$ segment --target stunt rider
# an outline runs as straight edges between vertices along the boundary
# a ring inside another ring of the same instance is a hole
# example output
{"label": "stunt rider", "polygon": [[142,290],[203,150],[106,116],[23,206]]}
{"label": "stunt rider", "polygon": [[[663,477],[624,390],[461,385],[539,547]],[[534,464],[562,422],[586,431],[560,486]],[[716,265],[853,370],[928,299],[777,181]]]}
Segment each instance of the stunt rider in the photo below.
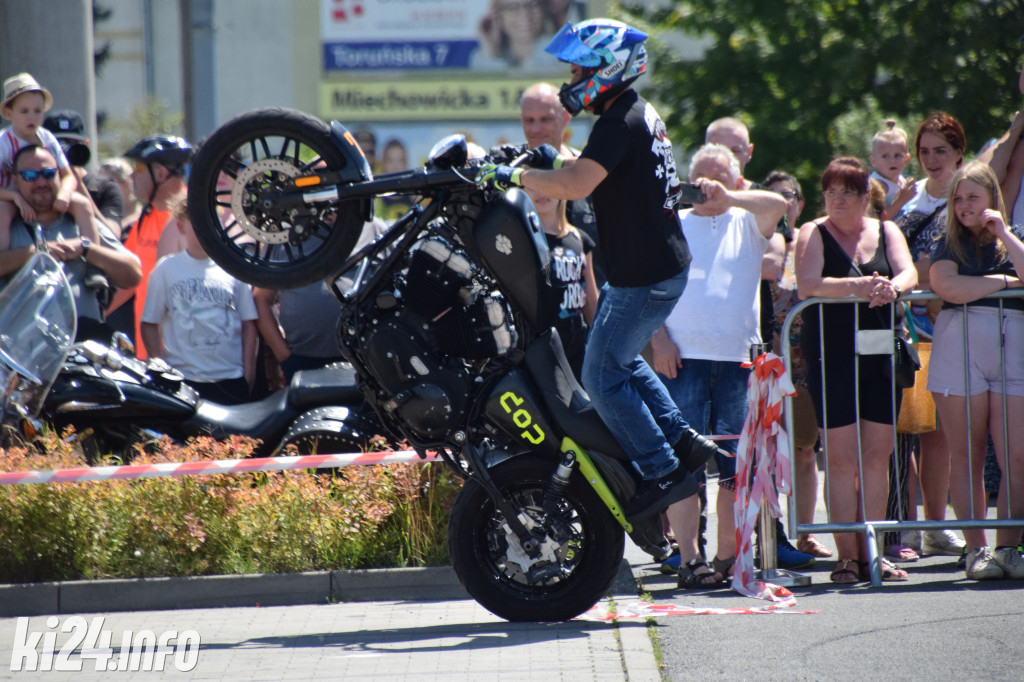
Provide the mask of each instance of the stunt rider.
{"label": "stunt rider", "polygon": [[[570,66],[572,81],[561,88],[558,99],[573,117],[585,109],[599,117],[579,158],[564,159],[548,144],[534,150],[533,170],[489,164],[481,169],[476,182],[502,189],[518,185],[557,199],[572,200],[593,196],[601,260],[607,279],[586,348],[582,380],[596,409],[644,478],[625,510],[627,517],[644,518],[698,492],[698,484],[693,475],[718,448],[690,429],[659,379],[639,354],[672,310],[686,285],[690,254],[677,217],[680,189],[672,148],[659,115],[629,85],[646,71],[645,33],[612,19],[595,19],[564,27],[545,50]],[[551,170],[536,170],[539,164]]]}

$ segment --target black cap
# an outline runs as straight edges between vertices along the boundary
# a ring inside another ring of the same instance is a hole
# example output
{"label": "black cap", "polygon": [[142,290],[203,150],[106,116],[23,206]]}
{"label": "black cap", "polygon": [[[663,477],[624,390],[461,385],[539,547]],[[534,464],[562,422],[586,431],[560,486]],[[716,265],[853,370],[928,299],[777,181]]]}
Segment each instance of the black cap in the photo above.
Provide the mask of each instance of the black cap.
{"label": "black cap", "polygon": [[56,137],[83,141],[87,140],[84,120],[78,112],[69,109],[65,110],[50,111],[45,117],[43,123],[44,128],[52,132]]}

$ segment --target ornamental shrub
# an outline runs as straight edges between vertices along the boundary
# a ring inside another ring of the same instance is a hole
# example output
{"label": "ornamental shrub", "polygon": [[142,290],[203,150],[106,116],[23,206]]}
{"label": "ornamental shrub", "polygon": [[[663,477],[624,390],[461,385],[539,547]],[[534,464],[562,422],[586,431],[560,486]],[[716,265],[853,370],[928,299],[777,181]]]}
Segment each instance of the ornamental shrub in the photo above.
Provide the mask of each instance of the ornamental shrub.
{"label": "ornamental shrub", "polygon": [[[460,482],[446,467],[432,463],[350,467],[332,471],[302,470],[70,483],[0,486],[0,582],[10,583],[85,579],[285,572],[447,564],[446,519]],[[72,440],[45,433],[35,448],[15,447],[0,451],[0,471],[50,470],[87,466]],[[140,453],[134,464],[235,459],[251,455],[252,443],[240,438],[222,442],[201,437],[179,447],[165,440],[152,453]]]}

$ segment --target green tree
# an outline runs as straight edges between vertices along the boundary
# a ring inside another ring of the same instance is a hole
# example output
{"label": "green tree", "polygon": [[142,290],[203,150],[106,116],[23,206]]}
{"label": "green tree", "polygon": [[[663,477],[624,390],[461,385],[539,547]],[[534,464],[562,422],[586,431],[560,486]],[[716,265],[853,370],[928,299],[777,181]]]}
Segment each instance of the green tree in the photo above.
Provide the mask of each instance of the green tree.
{"label": "green tree", "polygon": [[[912,139],[915,125],[931,111],[946,110],[961,121],[967,133],[969,151],[979,150],[985,141],[1002,133],[1022,100],[1016,86],[1024,45],[1024,0],[917,0],[910,2],[860,0],[679,0],[654,10],[622,3],[622,17],[649,31],[654,74],[644,93],[658,104],[674,143],[688,149],[701,145],[706,124],[722,116],[737,116],[749,126],[756,148],[746,176],[758,180],[775,167],[797,174],[810,194],[823,167],[837,151],[866,157],[870,138],[888,116],[906,123]],[[704,38],[711,44],[701,59],[685,62],[665,46],[672,33]],[[855,149],[849,124],[870,120],[860,132],[863,146]]]}

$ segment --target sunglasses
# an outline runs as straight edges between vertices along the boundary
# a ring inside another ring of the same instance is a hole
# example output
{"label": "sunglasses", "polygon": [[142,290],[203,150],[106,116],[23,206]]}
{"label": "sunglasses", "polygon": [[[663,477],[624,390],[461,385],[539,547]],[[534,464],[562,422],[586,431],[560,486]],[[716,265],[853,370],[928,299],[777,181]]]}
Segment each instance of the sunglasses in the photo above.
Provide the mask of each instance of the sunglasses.
{"label": "sunglasses", "polygon": [[58,172],[56,168],[48,168],[40,170],[23,170],[17,172],[25,182],[34,182],[41,177],[48,180],[53,179]]}

